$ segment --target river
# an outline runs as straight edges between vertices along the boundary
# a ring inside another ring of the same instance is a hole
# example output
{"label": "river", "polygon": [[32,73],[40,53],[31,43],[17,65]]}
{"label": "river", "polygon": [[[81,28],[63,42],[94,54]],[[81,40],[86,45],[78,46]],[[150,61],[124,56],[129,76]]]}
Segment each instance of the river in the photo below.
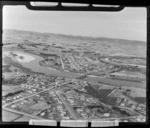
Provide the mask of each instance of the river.
{"label": "river", "polygon": [[[47,75],[57,76],[62,77],[74,78],[80,75],[79,73],[67,72],[59,71],[59,70],[46,67],[40,66],[39,63],[42,59],[43,61],[43,58],[39,56],[23,52],[21,52],[22,54],[26,54],[34,57],[35,59],[31,61],[27,62],[19,63],[24,67],[30,69],[34,72],[38,72],[45,73]],[[20,51],[18,52],[20,53]]]}
{"label": "river", "polygon": [[[49,75],[61,77],[73,78],[77,78],[75,77],[82,75],[79,73],[67,72],[63,71],[59,71],[59,70],[46,67],[44,67],[39,65],[39,61],[43,60],[43,58],[37,55],[33,54],[20,51],[17,52],[22,52],[20,53],[27,55],[25,54],[35,57],[35,59],[31,61],[28,62],[24,62],[20,63],[22,66],[31,70],[34,72],[45,73],[43,74]],[[114,80],[110,78],[102,77],[98,76],[92,77],[93,76],[89,76],[83,79],[83,80],[91,82],[98,82],[104,84],[112,85],[113,86],[132,86],[136,87],[145,88],[146,86],[146,84],[145,83],[141,83],[129,81],[118,80]]]}

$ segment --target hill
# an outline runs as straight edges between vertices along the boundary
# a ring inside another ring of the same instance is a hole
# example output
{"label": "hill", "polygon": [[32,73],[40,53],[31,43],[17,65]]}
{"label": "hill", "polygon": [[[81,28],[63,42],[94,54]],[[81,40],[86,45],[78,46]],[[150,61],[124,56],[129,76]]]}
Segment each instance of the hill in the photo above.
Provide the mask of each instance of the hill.
{"label": "hill", "polygon": [[120,56],[125,56],[144,57],[145,59],[146,55],[146,42],[133,40],[117,39],[101,37],[96,37],[98,38],[92,37],[87,37],[77,36],[67,35],[48,33],[43,33],[27,31],[18,30],[6,29],[4,30],[3,31],[3,43],[6,44],[14,44],[23,43],[26,41],[28,41],[32,43],[40,43],[53,44],[61,46],[68,48],[75,48],[78,50],[89,51],[93,51],[99,53],[103,55]]}

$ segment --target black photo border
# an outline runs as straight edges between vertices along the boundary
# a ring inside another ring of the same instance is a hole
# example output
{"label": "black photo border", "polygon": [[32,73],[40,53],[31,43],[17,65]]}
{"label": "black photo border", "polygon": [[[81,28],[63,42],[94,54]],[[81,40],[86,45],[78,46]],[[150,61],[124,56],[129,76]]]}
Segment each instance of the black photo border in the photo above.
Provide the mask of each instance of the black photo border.
{"label": "black photo border", "polygon": [[[146,124],[145,122],[141,122],[131,123],[130,122],[126,123],[119,123],[120,127],[122,125],[138,125],[140,126],[149,124],[149,109],[150,105],[148,99],[150,99],[150,94],[149,90],[150,82],[149,78],[150,74],[149,59],[150,61],[150,6],[143,5],[139,5],[129,4],[128,5],[124,4],[123,5],[117,4],[115,5],[120,5],[120,7],[116,10],[107,9],[103,8],[101,9],[97,9],[93,8],[90,6],[87,8],[82,8],[78,7],[72,8],[63,8],[60,3],[63,2],[78,3],[101,4],[112,5],[114,4],[109,4],[105,2],[100,0],[99,1],[89,0],[91,1],[85,0],[72,0],[68,1],[64,0],[59,1],[55,0],[47,0],[50,2],[59,2],[58,6],[47,10],[51,11],[55,10],[56,11],[119,11],[125,8],[126,7],[132,7],[134,8],[139,7],[146,8],[147,12],[147,49],[147,57],[146,74],[146,102],[147,106],[146,110],[147,114],[146,119]],[[9,6],[24,5],[29,9],[34,10],[45,10],[45,7],[40,8],[36,7],[35,8],[30,5],[30,1],[0,1],[0,33],[1,31],[0,38],[0,58],[2,61],[2,48],[3,44],[2,43],[3,25],[2,21],[3,15],[3,7],[9,5]],[[0,125],[29,125],[29,122],[3,122],[2,119],[2,100],[0,100]],[[2,75],[2,62],[1,60],[0,67],[0,76],[3,76]],[[2,90],[2,84],[1,84],[0,89],[0,99],[2,99],[2,94],[1,96]],[[60,126],[60,122],[58,122],[57,125],[58,128]],[[0,81],[2,83],[2,77],[0,79]],[[89,125],[90,126],[91,126],[90,122]],[[36,1],[38,0],[33,0]]]}

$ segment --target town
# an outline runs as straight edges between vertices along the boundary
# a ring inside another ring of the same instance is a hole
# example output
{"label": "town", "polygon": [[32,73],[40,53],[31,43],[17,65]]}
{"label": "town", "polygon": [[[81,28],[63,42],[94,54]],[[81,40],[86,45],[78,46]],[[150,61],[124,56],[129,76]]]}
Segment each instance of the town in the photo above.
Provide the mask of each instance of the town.
{"label": "town", "polygon": [[65,46],[53,43],[46,44],[48,43],[35,43],[24,39],[24,43],[13,44],[13,48],[8,45],[4,46],[3,50],[2,85],[2,110],[25,116],[29,119],[41,119],[61,121],[62,120],[117,120],[123,122],[146,122],[146,92],[145,88],[146,78],[146,63],[144,58],[136,57],[135,58],[128,56],[125,57],[121,56],[117,56],[103,55],[97,51],[93,50],[88,47],[83,47],[79,45]]}
{"label": "town", "polygon": [[[54,119],[58,121],[65,119],[113,119],[131,121],[135,120],[145,121],[146,109],[146,105],[143,103],[139,104],[133,97],[126,95],[128,90],[131,94],[131,90],[122,88],[115,87],[106,85],[100,85],[80,80],[75,80],[67,79],[59,77],[48,76],[44,75],[27,74],[16,78],[15,81],[16,83],[19,82],[20,86],[3,96],[2,104],[3,102],[3,108],[7,110],[11,110],[15,112],[25,114],[36,118],[45,119]],[[89,92],[94,88],[98,88],[92,85],[99,86],[99,89],[93,89],[93,92]],[[101,94],[101,97],[98,96],[101,90],[105,93]],[[21,81],[24,77],[27,81]],[[111,99],[111,102],[105,102],[110,99]]]}

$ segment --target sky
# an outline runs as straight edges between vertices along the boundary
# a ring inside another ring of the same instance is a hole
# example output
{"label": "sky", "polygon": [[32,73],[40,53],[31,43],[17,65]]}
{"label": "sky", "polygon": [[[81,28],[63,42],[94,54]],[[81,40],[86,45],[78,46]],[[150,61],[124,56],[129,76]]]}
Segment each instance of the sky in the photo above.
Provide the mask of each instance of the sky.
{"label": "sky", "polygon": [[133,40],[146,41],[146,28],[147,30],[146,21],[146,8],[126,8],[123,10],[119,12],[96,12],[88,11],[90,12],[68,11],[37,11],[29,10],[24,6],[4,6],[3,11],[3,29],[14,29],[31,31],[49,33],[55,33],[59,34],[83,36],[100,37],[116,38],[123,39]]}

